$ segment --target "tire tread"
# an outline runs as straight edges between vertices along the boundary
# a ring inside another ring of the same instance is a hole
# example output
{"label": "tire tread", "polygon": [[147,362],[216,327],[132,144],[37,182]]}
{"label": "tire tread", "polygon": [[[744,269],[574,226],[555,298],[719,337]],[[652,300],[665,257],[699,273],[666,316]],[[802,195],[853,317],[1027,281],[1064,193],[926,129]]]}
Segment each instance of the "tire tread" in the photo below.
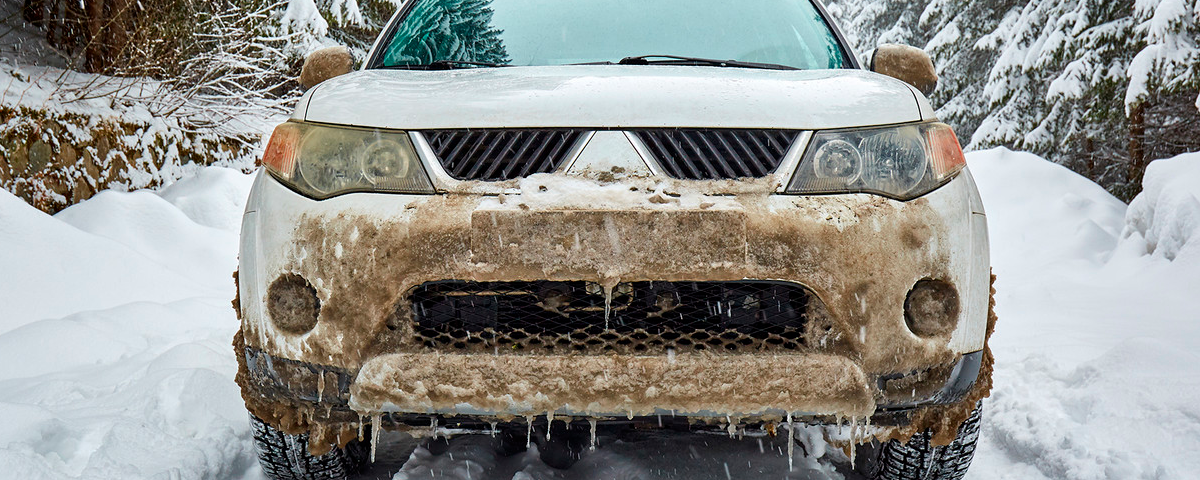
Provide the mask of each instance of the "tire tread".
{"label": "tire tread", "polygon": [[931,433],[923,432],[914,436],[906,443],[891,441],[882,444],[871,476],[871,480],[961,480],[965,476],[974,456],[979,434],[982,407],[978,404],[969,418],[960,426],[955,440],[949,446],[931,446]]}
{"label": "tire tread", "polygon": [[308,434],[289,435],[252,416],[251,425],[261,467],[268,478],[275,480],[342,480],[359,471],[366,464],[366,452],[361,442],[353,442],[344,449],[334,449],[324,455],[314,456],[308,452]]}

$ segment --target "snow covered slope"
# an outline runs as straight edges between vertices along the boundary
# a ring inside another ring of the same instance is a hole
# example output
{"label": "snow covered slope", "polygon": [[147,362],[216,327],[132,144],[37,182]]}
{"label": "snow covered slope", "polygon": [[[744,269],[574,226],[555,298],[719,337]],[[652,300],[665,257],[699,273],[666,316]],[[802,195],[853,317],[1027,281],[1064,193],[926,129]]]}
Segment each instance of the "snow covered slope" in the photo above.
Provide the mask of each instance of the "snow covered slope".
{"label": "snow covered slope", "polygon": [[1153,163],[1147,173],[1146,190],[1129,209],[1094,184],[1064,168],[1031,155],[999,149],[968,155],[989,215],[995,269],[999,323],[992,343],[997,359],[995,391],[986,405],[984,433],[969,479],[1182,479],[1200,476],[1200,306],[1200,163],[1200,153]]}
{"label": "snow covered slope", "polygon": [[[236,254],[236,231],[251,177],[230,170],[209,168],[160,192],[106,193],[51,218],[0,191],[0,284],[0,479],[132,478],[261,479],[233,374],[236,367],[229,344],[238,324],[229,305]],[[1000,149],[969,154],[969,161],[984,198],[991,223],[1000,323],[993,344],[998,358],[995,394],[987,403],[982,445],[968,479],[1187,479],[1200,473],[1200,317],[1200,187],[1200,153],[1154,163],[1149,169],[1146,192],[1128,208],[1094,184],[1038,157]],[[754,478],[842,478],[828,462],[800,461],[789,475],[786,454],[777,442],[704,437],[609,444],[565,478]],[[479,439],[464,438],[441,457],[418,448],[396,478],[495,478],[527,480],[562,477],[528,454],[497,460]]]}
{"label": "snow covered slope", "polygon": [[236,266],[237,228],[251,178],[234,170],[210,168],[159,193],[145,191],[130,193],[107,192],[51,217],[0,190],[0,350],[0,479],[258,478],[259,473],[238,388],[231,382],[237,368],[229,344],[238,324],[230,304],[233,293],[232,272]]}

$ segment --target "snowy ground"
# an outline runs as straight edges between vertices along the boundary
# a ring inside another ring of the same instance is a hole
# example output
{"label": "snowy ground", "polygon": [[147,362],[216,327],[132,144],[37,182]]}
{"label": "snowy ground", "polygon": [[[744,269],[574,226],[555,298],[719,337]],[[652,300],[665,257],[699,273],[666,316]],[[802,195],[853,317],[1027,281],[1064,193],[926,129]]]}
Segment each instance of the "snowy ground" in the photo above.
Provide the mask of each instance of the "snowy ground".
{"label": "snowy ground", "polygon": [[[209,168],[160,192],[106,193],[51,218],[0,190],[0,415],[0,479],[88,478],[261,479],[233,374],[235,365],[229,344],[238,324],[230,307],[238,220],[251,178],[233,170]],[[1128,208],[1096,186],[1062,168],[1029,155],[995,150],[969,155],[991,220],[994,265],[999,276],[996,389],[986,406],[982,443],[969,479],[1196,479],[1200,464],[1200,282],[1200,154],[1151,165],[1151,190]],[[367,478],[397,478],[609,479],[662,478],[842,478],[827,461],[800,461],[791,473],[780,441],[702,436],[667,439],[653,435],[637,441],[609,444],[563,475],[539,463],[533,453],[498,460],[478,437],[456,440],[448,454],[434,457],[402,436]]]}

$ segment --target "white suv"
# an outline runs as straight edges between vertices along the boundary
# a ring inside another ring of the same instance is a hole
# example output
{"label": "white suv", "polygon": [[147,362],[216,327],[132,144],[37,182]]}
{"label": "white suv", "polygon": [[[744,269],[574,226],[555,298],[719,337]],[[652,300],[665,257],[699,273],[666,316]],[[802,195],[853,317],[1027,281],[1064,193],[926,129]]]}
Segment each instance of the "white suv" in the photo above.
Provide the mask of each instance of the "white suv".
{"label": "white suv", "polygon": [[501,452],[520,450],[532,435],[547,464],[567,469],[597,435],[634,427],[751,430],[788,436],[792,423],[872,425],[849,439],[856,467],[873,479],[959,479],[969,464],[978,430],[978,402],[990,389],[989,255],[984,211],[953,130],[937,121],[925,95],[937,81],[927,55],[908,47],[886,46],[873,53],[869,70],[863,69],[816,0],[409,0],[391,20],[360,71],[350,73],[346,50],[321,50],[307,61],[303,78],[314,85],[271,139],[244,218],[240,261],[238,377],[256,432],[262,464],[272,478],[342,478],[360,465],[379,429],[422,427],[436,436],[451,431],[498,431]]}

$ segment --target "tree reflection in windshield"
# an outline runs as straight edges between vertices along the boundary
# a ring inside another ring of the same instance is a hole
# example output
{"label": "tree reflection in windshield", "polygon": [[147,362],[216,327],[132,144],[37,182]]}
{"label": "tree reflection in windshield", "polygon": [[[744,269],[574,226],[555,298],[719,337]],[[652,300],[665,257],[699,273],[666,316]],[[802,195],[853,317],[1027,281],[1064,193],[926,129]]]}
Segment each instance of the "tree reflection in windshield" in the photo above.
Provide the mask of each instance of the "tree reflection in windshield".
{"label": "tree reflection in windshield", "polygon": [[407,40],[401,43],[393,43],[386,52],[385,65],[421,65],[440,60],[448,60],[508,64],[510,60],[501,38],[503,31],[492,26],[493,11],[490,7],[491,0],[439,0],[419,2],[402,25],[394,38]]}
{"label": "tree reflection in windshield", "polygon": [[[812,0],[408,0],[408,9],[393,32],[383,38],[383,50],[370,67],[424,67],[436,62],[466,62],[526,66],[618,63],[622,58],[652,55],[664,55],[781,65],[801,69],[833,69],[854,67],[849,54]],[[467,68],[463,63],[454,67]]]}

